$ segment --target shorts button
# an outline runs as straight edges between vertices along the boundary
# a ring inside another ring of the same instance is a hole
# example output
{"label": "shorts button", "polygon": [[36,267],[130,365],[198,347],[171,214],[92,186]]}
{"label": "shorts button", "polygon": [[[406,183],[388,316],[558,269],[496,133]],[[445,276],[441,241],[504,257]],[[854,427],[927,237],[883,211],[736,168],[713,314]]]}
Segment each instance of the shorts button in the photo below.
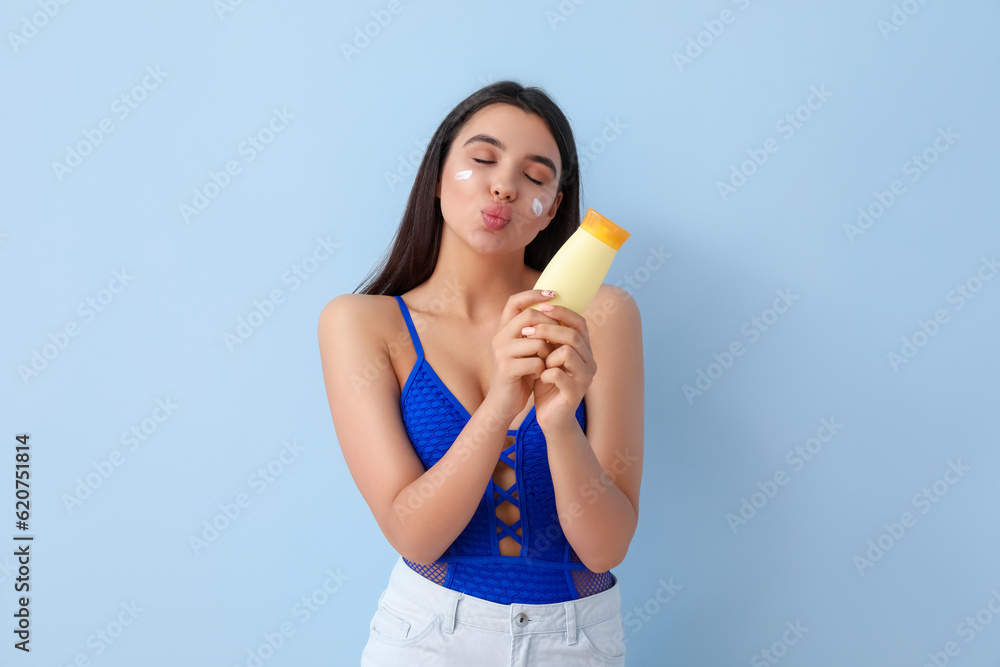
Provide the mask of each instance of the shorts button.
{"label": "shorts button", "polygon": [[518,626],[523,627],[527,624],[528,620],[527,615],[523,613],[519,613],[515,618],[515,622]]}

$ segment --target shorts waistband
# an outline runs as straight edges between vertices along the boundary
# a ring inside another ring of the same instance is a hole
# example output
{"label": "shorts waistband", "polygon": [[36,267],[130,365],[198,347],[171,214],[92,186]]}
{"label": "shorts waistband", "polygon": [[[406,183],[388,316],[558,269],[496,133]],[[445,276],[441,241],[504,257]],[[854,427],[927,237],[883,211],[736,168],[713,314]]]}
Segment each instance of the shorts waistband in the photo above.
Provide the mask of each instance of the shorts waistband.
{"label": "shorts waistband", "polygon": [[577,628],[599,623],[620,614],[620,591],[616,578],[611,588],[587,597],[563,602],[544,604],[500,604],[446,588],[414,572],[400,557],[391,571],[389,590],[394,590],[425,609],[442,617],[442,629],[447,633],[453,632],[456,623],[502,632],[520,634],[565,632],[571,644],[576,642]]}

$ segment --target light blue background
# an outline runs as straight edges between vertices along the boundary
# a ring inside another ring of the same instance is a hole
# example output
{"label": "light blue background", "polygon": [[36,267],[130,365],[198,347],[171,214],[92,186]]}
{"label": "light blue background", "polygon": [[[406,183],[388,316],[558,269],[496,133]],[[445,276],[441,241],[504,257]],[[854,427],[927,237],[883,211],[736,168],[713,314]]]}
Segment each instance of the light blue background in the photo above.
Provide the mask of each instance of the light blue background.
{"label": "light blue background", "polygon": [[[210,0],[167,3],[71,2],[46,20],[39,0],[13,0],[2,8],[0,260],[3,305],[0,542],[0,665],[129,665],[246,665],[271,633],[293,629],[263,665],[356,665],[376,602],[395,558],[343,464],[327,405],[316,340],[318,313],[332,296],[353,290],[389,244],[413,180],[409,167],[449,109],[482,84],[508,77],[545,87],[570,116],[579,146],[592,152],[584,176],[585,202],[632,231],[607,280],[628,284],[643,313],[646,362],[646,449],[640,523],[620,577],[631,665],[763,665],[762,649],[781,653],[780,665],[922,665],[955,641],[949,664],[970,667],[1000,665],[1000,618],[987,609],[1000,584],[998,447],[1000,280],[974,281],[983,262],[1000,254],[996,199],[999,148],[997,2],[655,2],[427,3],[335,3],[246,1],[221,15]],[[13,650],[13,437],[31,433],[31,652]],[[179,210],[232,159],[241,169],[202,212],[185,222]],[[52,167],[106,118],[114,127],[77,168],[59,178]],[[231,349],[224,339],[275,289],[283,299],[251,337]],[[897,178],[906,191],[860,236],[844,231]],[[725,199],[717,185],[770,138],[777,150]],[[910,360],[894,369],[889,359],[940,308],[948,318]],[[197,554],[189,541],[243,494],[252,502]],[[785,454],[816,436],[823,418],[843,427],[799,470]],[[950,128],[958,137],[915,182],[904,166]],[[239,146],[268,125],[277,109],[294,116],[252,162]],[[80,329],[35,377],[19,374],[71,322]],[[969,469],[932,506],[913,499],[945,475],[951,461]],[[337,248],[301,284],[290,273],[317,249],[320,238]],[[128,113],[115,101],[142,83],[148,67],[165,74]],[[744,525],[729,526],[744,498],[762,505]],[[798,297],[776,320],[768,312],[779,289]],[[867,568],[856,563],[880,537],[889,550]],[[88,477],[101,485],[69,509],[65,501]],[[144,421],[149,435],[132,451],[121,436]],[[809,118],[789,137],[776,123],[796,111]],[[726,368],[709,366],[737,340],[744,351]],[[970,280],[980,291],[960,309],[952,291]],[[702,370],[717,377],[701,395],[684,396]],[[913,14],[893,32],[879,27],[905,5]],[[119,293],[104,292],[117,269],[133,277]],[[914,519],[898,540],[885,533],[907,511]],[[341,49],[367,28],[374,36],[353,55]],[[152,420],[158,399],[178,406],[162,424]],[[117,633],[133,602],[136,618],[108,645],[96,633]],[[786,623],[808,628],[794,645],[783,645]],[[91,320],[77,304],[112,298]],[[269,464],[281,472],[266,484],[251,476]],[[299,450],[285,465],[272,463],[293,440]],[[803,110],[815,86],[832,96]],[[753,496],[776,473],[788,483]],[[306,618],[300,600],[322,600]],[[962,623],[981,610],[979,632]],[[675,53],[697,55],[679,66]]]}

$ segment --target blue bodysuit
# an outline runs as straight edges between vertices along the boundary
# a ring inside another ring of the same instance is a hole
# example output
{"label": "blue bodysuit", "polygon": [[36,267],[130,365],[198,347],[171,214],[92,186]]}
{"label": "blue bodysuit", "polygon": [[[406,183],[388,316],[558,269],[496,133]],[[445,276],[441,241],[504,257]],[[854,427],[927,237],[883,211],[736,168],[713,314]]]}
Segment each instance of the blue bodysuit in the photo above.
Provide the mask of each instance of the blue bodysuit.
{"label": "blue bodysuit", "polygon": [[[593,573],[582,564],[567,541],[558,520],[554,490],[547,457],[546,442],[532,407],[519,428],[507,432],[515,438],[514,444],[503,451],[499,460],[515,470],[515,483],[509,488],[503,489],[490,480],[471,520],[462,532],[434,564],[423,565],[405,561],[412,569],[447,588],[501,604],[544,604],[577,599],[609,589],[615,580],[611,572]],[[417,359],[404,385],[400,399],[404,425],[415,450],[426,470],[438,462],[472,417],[428,364],[407,306],[401,297],[396,296],[415,348]],[[496,507],[507,500],[519,509],[519,518],[512,526],[495,516]],[[499,553],[499,540],[508,535],[521,545],[519,556],[504,556]],[[586,427],[585,409],[582,400],[575,414],[582,429]]]}

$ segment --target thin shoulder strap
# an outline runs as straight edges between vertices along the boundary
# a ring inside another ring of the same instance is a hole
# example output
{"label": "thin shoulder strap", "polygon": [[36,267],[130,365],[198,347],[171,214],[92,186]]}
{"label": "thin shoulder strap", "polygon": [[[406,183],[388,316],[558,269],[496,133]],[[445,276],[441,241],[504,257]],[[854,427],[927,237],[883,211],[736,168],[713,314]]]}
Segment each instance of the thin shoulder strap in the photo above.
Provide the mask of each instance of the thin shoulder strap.
{"label": "thin shoulder strap", "polygon": [[418,362],[424,358],[423,349],[418,335],[407,306],[400,296],[393,296],[397,301],[404,318],[406,324],[414,346],[418,358]]}

